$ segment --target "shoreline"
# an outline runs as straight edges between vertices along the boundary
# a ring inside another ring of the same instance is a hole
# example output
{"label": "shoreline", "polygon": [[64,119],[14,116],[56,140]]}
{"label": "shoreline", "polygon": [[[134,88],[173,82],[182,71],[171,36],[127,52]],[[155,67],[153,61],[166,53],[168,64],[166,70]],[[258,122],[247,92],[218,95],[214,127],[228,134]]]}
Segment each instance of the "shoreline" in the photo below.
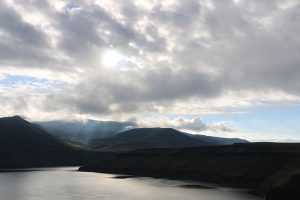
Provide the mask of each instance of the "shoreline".
{"label": "shoreline", "polygon": [[[279,199],[274,193],[278,191],[282,192],[291,190],[297,192],[300,188],[300,184],[295,187],[288,182],[294,177],[298,180],[300,176],[300,144],[284,144],[262,143],[255,143],[253,144],[239,144],[224,146],[175,149],[153,149],[140,150],[123,153],[116,153],[109,158],[99,160],[89,165],[82,166],[77,170],[82,171],[118,174],[170,179],[179,180],[192,180],[214,184],[227,187],[246,188],[253,194],[264,197],[268,200],[286,200],[283,198]],[[289,200],[299,200],[286,192],[285,194]]]}
{"label": "shoreline", "polygon": [[115,175],[111,178],[120,179],[141,178],[146,178],[161,179],[177,181],[187,181],[185,182],[195,181],[195,183],[189,183],[180,185],[177,187],[180,187],[188,189],[214,189],[223,188],[232,189],[236,191],[239,191],[243,193],[247,193],[254,196],[261,198],[263,200],[265,196],[263,195],[265,194],[258,194],[253,188],[241,187],[237,185],[221,183],[211,182],[201,180],[197,179],[177,178],[171,177],[159,176],[141,175],[143,174],[136,175],[138,174],[120,173],[119,171],[119,173],[111,171],[92,171],[81,169],[81,167],[80,167],[76,170],[79,172],[97,173],[104,174],[110,174]]}
{"label": "shoreline", "polygon": [[[214,182],[206,180],[200,179],[196,179],[183,177],[175,176],[177,177],[167,176],[152,175],[144,173],[131,173],[119,172],[111,170],[93,170],[85,169],[82,167],[80,167],[76,170],[79,172],[102,173],[100,174],[112,174],[116,176],[112,178],[120,179],[135,178],[147,177],[145,178],[164,179],[170,180],[187,181],[192,181],[199,182],[199,184],[195,184],[195,186],[201,186],[201,188],[206,189],[211,189],[221,187],[228,188],[232,188],[240,190],[245,190],[245,192],[256,196],[263,197],[264,197],[264,194],[261,194],[256,191],[255,188],[251,187],[242,186],[238,184],[227,183],[223,182]],[[207,184],[208,185],[213,185],[211,186],[203,186]],[[194,184],[190,184],[192,188]],[[204,184],[202,186],[201,182],[202,183]]]}

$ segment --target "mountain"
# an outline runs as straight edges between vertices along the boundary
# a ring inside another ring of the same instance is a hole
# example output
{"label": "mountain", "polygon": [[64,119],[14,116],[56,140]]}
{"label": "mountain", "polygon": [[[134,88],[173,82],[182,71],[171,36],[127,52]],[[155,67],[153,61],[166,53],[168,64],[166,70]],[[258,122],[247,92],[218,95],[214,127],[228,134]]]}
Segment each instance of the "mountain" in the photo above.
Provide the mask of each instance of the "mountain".
{"label": "mountain", "polygon": [[37,148],[41,151],[50,150],[48,149],[58,150],[67,148],[67,146],[43,130],[35,126],[29,122],[18,116],[12,117],[6,117],[0,119],[0,149],[5,151],[19,149],[19,150],[23,149],[27,152],[34,150]]}
{"label": "mountain", "polygon": [[115,135],[129,127],[136,125],[132,122],[127,122],[105,121],[88,120],[86,121],[74,121],[54,120],[56,121],[34,122],[42,128],[53,135],[62,139],[68,141],[75,143],[83,143],[87,144],[91,141],[95,139],[111,137]]}
{"label": "mountain", "polygon": [[18,116],[1,118],[0,119],[0,168],[11,167],[43,166],[60,165],[70,165],[82,163],[81,161],[94,153],[72,147],[64,143],[50,134],[31,123]]}
{"label": "mountain", "polygon": [[196,136],[181,132],[177,130],[170,128],[136,128],[138,129],[133,129],[122,132],[110,138],[98,139],[92,141],[90,146],[94,149],[103,150],[125,151],[138,149],[153,148],[180,148],[185,147],[208,146],[221,145],[228,144],[232,144],[236,142],[243,143],[248,141],[237,139],[233,139],[217,138],[206,136]]}

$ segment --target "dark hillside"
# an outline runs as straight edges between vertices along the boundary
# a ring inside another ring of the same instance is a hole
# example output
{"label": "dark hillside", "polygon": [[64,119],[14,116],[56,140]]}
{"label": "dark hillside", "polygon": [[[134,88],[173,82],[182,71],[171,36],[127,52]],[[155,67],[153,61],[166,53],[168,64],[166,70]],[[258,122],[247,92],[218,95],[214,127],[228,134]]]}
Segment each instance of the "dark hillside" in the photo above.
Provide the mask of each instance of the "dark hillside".
{"label": "dark hillside", "polygon": [[89,152],[71,147],[49,134],[43,130],[18,116],[1,118],[0,119],[0,168],[23,167],[42,166],[65,165],[76,165],[86,163],[87,160],[92,158],[101,153],[95,152]]}
{"label": "dark hillside", "polygon": [[129,174],[144,176],[149,176],[182,179],[191,179],[210,182],[227,185],[250,188],[262,194],[270,191],[273,186],[280,178],[273,178],[273,181],[267,181],[277,173],[289,176],[287,172],[300,169],[300,144],[255,143],[250,144],[239,144],[224,146],[217,146],[179,149],[157,149],[139,150],[126,153],[118,154],[113,158],[101,160],[92,165],[80,167],[80,170],[85,171],[105,172]]}
{"label": "dark hillside", "polygon": [[[243,143],[248,142],[240,139],[218,138],[206,136],[201,135],[195,136],[185,133],[179,131],[171,128],[138,128],[125,131],[120,133],[115,136],[109,138],[94,140],[91,144],[92,148],[100,150],[113,151],[126,151],[139,149],[152,148],[177,148],[190,147],[211,146],[218,145],[231,144],[235,142],[239,142]],[[221,142],[225,140],[227,142]]]}

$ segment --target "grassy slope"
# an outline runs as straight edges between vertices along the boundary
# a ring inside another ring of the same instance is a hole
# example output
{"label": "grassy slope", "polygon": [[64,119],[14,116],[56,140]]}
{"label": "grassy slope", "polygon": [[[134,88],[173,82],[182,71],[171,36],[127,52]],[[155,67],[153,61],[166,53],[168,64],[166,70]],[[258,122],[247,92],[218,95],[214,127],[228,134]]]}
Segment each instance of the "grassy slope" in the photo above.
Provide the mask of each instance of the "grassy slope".
{"label": "grassy slope", "polygon": [[66,144],[34,125],[18,116],[12,117],[0,118],[0,168],[30,167],[41,166],[66,165],[77,165],[87,163],[87,160],[97,158],[102,153],[88,151],[71,146]]}
{"label": "grassy slope", "polygon": [[253,189],[263,194],[270,190],[280,179],[275,176],[284,176],[292,170],[297,171],[300,167],[299,163],[300,155],[300,144],[287,144],[265,143],[255,143],[253,144],[239,144],[226,146],[212,147],[206,147],[179,149],[151,150],[139,150],[127,153],[116,154],[114,158],[105,159],[88,166],[81,167],[80,170],[85,171],[108,172],[160,177],[186,179],[192,179],[249,188]]}
{"label": "grassy slope", "polygon": [[176,130],[169,128],[140,128],[138,129],[134,129],[127,131],[121,133],[113,137],[94,141],[94,148],[102,150],[121,151],[126,151],[144,148],[176,148],[183,147],[200,146],[209,145],[209,143],[190,137]]}
{"label": "grassy slope", "polygon": [[99,150],[108,151],[128,151],[137,149],[154,148],[175,148],[207,146],[219,145],[221,143],[231,142],[236,141],[245,142],[247,141],[236,139],[222,138],[218,138],[199,135],[195,136],[184,133],[171,128],[138,128],[122,132],[117,135],[113,137],[102,139],[92,141],[92,147]]}

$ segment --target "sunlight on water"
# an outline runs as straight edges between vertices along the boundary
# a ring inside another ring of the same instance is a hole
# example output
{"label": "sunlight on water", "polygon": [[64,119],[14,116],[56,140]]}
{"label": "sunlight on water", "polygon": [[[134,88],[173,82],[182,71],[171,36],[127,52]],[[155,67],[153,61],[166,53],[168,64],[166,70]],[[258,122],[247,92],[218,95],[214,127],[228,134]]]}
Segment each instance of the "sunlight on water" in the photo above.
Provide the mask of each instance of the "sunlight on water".
{"label": "sunlight on water", "polygon": [[162,179],[142,178],[136,178],[116,179],[112,174],[105,174],[81,172],[74,171],[74,168],[50,168],[50,169],[39,171],[15,172],[10,172],[0,173],[0,199],[7,200],[97,200],[114,200],[118,199],[127,200],[164,200],[168,199],[177,200],[185,199],[190,200],[256,200],[261,199],[242,192],[238,190],[222,188],[212,189],[195,189],[180,187],[183,185],[191,184],[193,182],[175,181]]}

